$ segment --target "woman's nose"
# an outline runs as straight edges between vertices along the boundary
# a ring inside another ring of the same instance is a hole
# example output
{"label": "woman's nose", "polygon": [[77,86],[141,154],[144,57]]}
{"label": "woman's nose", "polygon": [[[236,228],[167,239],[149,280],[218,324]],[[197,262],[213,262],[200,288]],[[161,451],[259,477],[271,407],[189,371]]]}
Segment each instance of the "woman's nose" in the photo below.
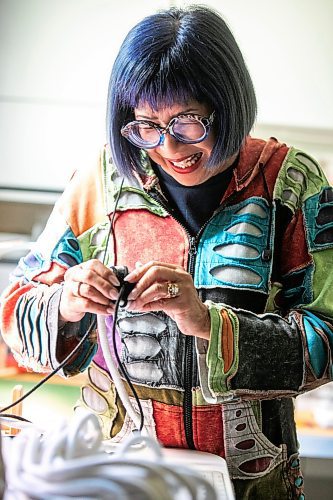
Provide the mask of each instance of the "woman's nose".
{"label": "woman's nose", "polygon": [[180,143],[169,133],[167,131],[164,135],[163,133],[163,139],[164,139],[161,143],[159,147],[163,148],[163,152],[165,153],[167,151],[174,151],[178,149]]}

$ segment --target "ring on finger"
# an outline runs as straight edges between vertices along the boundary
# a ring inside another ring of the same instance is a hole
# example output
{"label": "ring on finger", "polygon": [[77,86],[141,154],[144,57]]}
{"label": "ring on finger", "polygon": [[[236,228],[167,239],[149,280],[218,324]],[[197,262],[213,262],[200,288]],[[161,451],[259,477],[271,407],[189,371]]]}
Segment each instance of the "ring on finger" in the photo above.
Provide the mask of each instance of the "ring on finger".
{"label": "ring on finger", "polygon": [[81,293],[80,292],[80,288],[82,284],[82,282],[74,282],[73,291],[74,296],[78,297],[82,297]]}
{"label": "ring on finger", "polygon": [[170,298],[174,298],[178,296],[179,296],[180,292],[179,291],[179,287],[177,283],[169,282],[167,284],[167,297]]}

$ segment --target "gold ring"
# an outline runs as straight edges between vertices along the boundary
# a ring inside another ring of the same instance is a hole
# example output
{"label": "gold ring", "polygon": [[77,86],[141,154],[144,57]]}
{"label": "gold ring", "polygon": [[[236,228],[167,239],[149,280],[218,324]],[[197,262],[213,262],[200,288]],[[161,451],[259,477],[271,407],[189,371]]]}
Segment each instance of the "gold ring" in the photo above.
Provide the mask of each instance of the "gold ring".
{"label": "gold ring", "polygon": [[174,298],[178,296],[179,294],[179,287],[177,283],[173,283],[169,282],[167,284],[167,297],[170,298]]}

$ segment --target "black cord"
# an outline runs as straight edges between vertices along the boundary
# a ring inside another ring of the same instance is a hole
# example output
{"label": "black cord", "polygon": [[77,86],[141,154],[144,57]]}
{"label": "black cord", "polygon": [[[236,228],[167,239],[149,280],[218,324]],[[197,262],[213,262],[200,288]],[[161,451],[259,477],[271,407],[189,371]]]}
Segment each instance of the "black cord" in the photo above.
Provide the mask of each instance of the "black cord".
{"label": "black cord", "polygon": [[0,421],[2,417],[3,418],[17,420],[22,421],[28,423],[32,423],[31,421],[21,416],[13,414],[3,413],[1,411]]}
{"label": "black cord", "polygon": [[[141,432],[143,428],[144,422],[144,416],[142,406],[140,400],[136,391],[131,381],[121,360],[117,349],[116,338],[116,327],[119,307],[123,299],[124,284],[120,289],[118,297],[115,304],[115,311],[113,316],[112,339],[115,356],[119,367],[122,374],[128,384],[137,403],[140,415],[140,423],[139,432]],[[103,258],[103,264],[105,264],[106,257],[109,243],[111,237],[114,233],[114,223],[115,219],[116,211],[122,190],[124,179],[123,177],[122,179],[119,190],[115,201],[115,205],[111,220],[109,229],[104,253]]]}
{"label": "black cord", "polygon": [[106,257],[110,239],[112,237],[110,236],[114,234],[114,224],[116,212],[122,190],[123,185],[124,181],[124,177],[122,179],[118,193],[115,202],[114,210],[112,216],[109,227],[109,229],[105,246],[105,248],[103,256],[102,263],[105,264]]}
{"label": "black cord", "polygon": [[[91,322],[86,332],[77,345],[57,367],[21,397],[7,406],[0,410],[0,414],[25,421],[30,422],[22,417],[4,413],[23,401],[44,384],[59,371],[66,366],[69,361],[77,352],[83,344],[95,326],[95,317]],[[139,408],[140,418],[140,426],[139,431],[142,431],[144,423],[144,416],[142,406],[139,397],[124,367],[117,350],[116,341],[116,327],[118,312],[120,304],[123,299],[123,287],[121,287],[115,306],[114,318],[112,332],[112,339],[116,358],[121,371],[131,390]],[[116,211],[122,190],[124,179],[123,177],[115,202],[115,205],[109,228],[102,262],[105,263],[110,238],[114,231],[114,223]]]}
{"label": "black cord", "polygon": [[80,348],[83,344],[91,332],[95,325],[95,319],[90,324],[88,329],[79,342],[76,346],[59,365],[55,369],[42,379],[33,387],[21,397],[9,405],[5,407],[0,410],[0,414],[10,409],[23,401],[45,383],[67,364],[71,357],[76,354],[76,353]]}
{"label": "black cord", "polygon": [[[95,324],[95,317],[90,324],[87,331],[81,339],[77,345],[70,353],[61,363],[61,364],[40,381],[20,398],[4,408],[0,409],[0,414],[10,409],[23,401],[39,388],[51,378],[60,370],[64,367],[72,356],[75,355],[78,350],[83,344],[86,339],[91,332]],[[115,206],[108,233],[104,252],[102,261],[104,265],[105,263],[110,237],[113,232],[113,228],[116,210],[119,201],[122,188],[124,181],[124,177],[121,183],[120,188],[115,201]]]}

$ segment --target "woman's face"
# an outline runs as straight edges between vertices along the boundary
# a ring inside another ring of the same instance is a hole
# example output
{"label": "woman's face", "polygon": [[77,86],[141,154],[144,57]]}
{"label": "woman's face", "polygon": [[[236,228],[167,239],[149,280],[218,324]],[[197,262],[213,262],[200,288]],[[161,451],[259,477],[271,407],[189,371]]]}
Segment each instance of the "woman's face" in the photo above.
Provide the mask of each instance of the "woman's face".
{"label": "woman's face", "polygon": [[[165,136],[164,143],[152,149],[146,150],[151,160],[161,166],[165,172],[170,175],[181,184],[187,186],[199,185],[220,172],[229,166],[230,162],[226,162],[213,169],[207,169],[205,166],[212,152],[215,141],[215,139],[212,127],[207,137],[203,142],[195,144],[186,144],[178,141],[168,133]],[[172,118],[180,114],[184,114],[188,113],[200,115],[208,118],[212,111],[209,107],[196,101],[191,101],[185,104],[162,108],[156,111],[146,104],[141,105],[134,110],[136,120],[148,120],[162,127],[166,127]]]}

